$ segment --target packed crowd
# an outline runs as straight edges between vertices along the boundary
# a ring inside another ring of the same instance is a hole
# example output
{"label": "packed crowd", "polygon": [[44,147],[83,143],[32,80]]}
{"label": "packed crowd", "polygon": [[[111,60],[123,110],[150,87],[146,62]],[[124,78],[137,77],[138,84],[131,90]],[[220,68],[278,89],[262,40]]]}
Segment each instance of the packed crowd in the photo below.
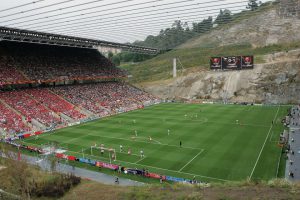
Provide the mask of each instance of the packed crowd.
{"label": "packed crowd", "polygon": [[25,132],[30,131],[30,128],[23,123],[22,118],[22,117],[11,110],[4,105],[0,103],[0,128],[1,128],[6,132],[9,134],[12,134]]}
{"label": "packed crowd", "polygon": [[54,112],[46,108],[42,103],[37,101],[29,96],[25,91],[14,91],[4,92],[0,93],[0,99],[4,100],[8,105],[12,107],[19,112],[24,116],[27,118],[28,122],[31,122],[31,119],[35,119],[39,122],[43,124],[48,127],[52,126],[53,124],[57,124],[61,123],[61,120],[56,116],[55,116]]}
{"label": "packed crowd", "polygon": [[[78,121],[89,117],[84,110],[88,111],[101,117],[131,110],[143,107],[144,103],[147,102],[154,101],[155,97],[129,85],[118,82],[105,82],[101,83],[59,86],[50,88],[38,88],[18,90],[12,91],[0,92],[0,99],[18,112],[31,124],[33,118],[47,127],[51,127],[58,124],[65,124],[71,122],[60,114],[62,114],[76,121]],[[22,118],[13,111],[3,105],[0,108],[0,127],[11,132],[22,132],[31,130],[22,122]]]}
{"label": "packed crowd", "polygon": [[17,82],[21,80],[26,80],[26,79],[22,73],[16,69],[13,65],[13,63],[10,57],[2,56],[0,56],[0,86],[9,83],[13,83]]}
{"label": "packed crowd", "polygon": [[[0,132],[15,133],[27,132],[31,130],[31,126],[34,122],[36,127],[54,127],[57,125],[64,125],[90,117],[99,116],[104,116],[127,111],[143,107],[145,102],[149,102],[156,99],[154,97],[138,89],[119,82],[105,82],[101,83],[57,86],[50,88],[35,88],[16,90],[6,87],[5,90],[9,89],[11,91],[0,91]],[[96,50],[33,44],[25,43],[2,42],[0,44],[0,87],[7,84],[20,84],[34,87],[34,83],[61,82],[67,80],[85,80],[107,78],[114,78],[126,76],[126,72],[116,67]]]}
{"label": "packed crowd", "polygon": [[82,107],[94,113],[99,115],[104,116],[110,113],[113,113],[121,111],[126,111],[131,109],[135,109],[140,106],[143,106],[143,103],[147,101],[155,100],[155,97],[140,90],[125,84],[118,82],[106,82],[104,83],[82,85],[64,86],[60,87],[52,88],[52,91],[62,96],[73,104],[77,106]]}
{"label": "packed crowd", "polygon": [[86,117],[86,116],[75,109],[74,105],[71,104],[62,98],[51,92],[47,89],[44,89],[40,88],[38,89],[29,89],[25,90],[26,93],[30,95],[36,100],[44,105],[56,113],[59,114],[61,113],[76,120],[79,120]]}
{"label": "packed crowd", "polygon": [[37,82],[67,80],[71,80],[90,79],[104,77],[114,77],[125,76],[126,72],[114,66],[110,61],[100,54],[97,50],[50,46],[31,44],[23,44],[15,43],[3,47],[6,53],[6,60],[3,56],[0,60],[0,66],[1,72],[0,77],[3,84],[10,82],[25,81],[33,81]]}

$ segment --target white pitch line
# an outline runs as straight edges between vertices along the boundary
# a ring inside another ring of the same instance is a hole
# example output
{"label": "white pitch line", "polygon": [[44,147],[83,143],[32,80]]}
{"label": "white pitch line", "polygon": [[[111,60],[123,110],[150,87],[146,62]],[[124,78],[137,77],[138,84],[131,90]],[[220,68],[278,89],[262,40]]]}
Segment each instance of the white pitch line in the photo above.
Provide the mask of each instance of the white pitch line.
{"label": "white pitch line", "polygon": [[[150,144],[166,146],[175,147],[180,148],[179,146],[160,143],[161,142],[151,139],[154,141],[159,143],[154,143],[142,141],[137,141],[130,139],[114,137],[105,136],[101,135],[87,134],[74,138],[71,139],[59,144],[71,144],[68,142],[73,141],[75,141],[79,139],[84,137],[91,136],[113,139],[123,140],[132,142],[136,142]],[[203,150],[200,148],[188,147],[180,147],[182,148],[186,149]],[[142,137],[136,137],[139,138],[144,138]],[[28,141],[32,140],[30,139],[28,140],[26,141]],[[59,134],[61,133],[57,133],[55,134]],[[44,133],[43,135],[45,135]]]}
{"label": "white pitch line", "polygon": [[199,155],[204,151],[203,148],[200,152],[187,163],[178,171],[180,172],[189,164]]}
{"label": "white pitch line", "polygon": [[134,163],[136,164],[140,162],[146,158],[147,157],[144,157],[139,160]]}
{"label": "white pitch line", "polygon": [[[136,142],[150,144],[158,145],[167,146],[180,148],[179,144],[178,146],[174,145],[165,144],[161,143],[154,143],[141,141],[137,141],[130,139],[122,138],[112,137],[100,135],[88,134],[80,137],[76,137],[79,138],[89,136],[93,136],[103,138],[115,139],[128,141],[132,142]],[[201,148],[186,147],[180,147],[182,148],[187,149],[202,150]]]}
{"label": "white pitch line", "polygon": [[[251,180],[251,179],[256,167],[261,155],[266,143],[270,133],[273,127],[273,124],[271,124],[270,128],[263,144],[259,154],[256,161],[254,166],[249,177],[249,180]],[[274,118],[273,121],[274,122],[277,117],[280,107],[279,105],[278,108]]]}
{"label": "white pitch line", "polygon": [[[183,174],[193,176],[199,177],[206,178],[214,180],[217,180],[226,182],[230,181],[230,180],[218,178],[207,176],[196,174],[189,173],[185,172],[181,172],[173,170],[166,169],[152,166],[148,165],[140,164],[136,163],[140,161],[138,161],[135,163],[130,162],[126,161],[119,160],[116,162],[120,161],[118,162],[126,163],[134,165],[137,165],[150,168],[154,168],[155,169],[167,171],[175,173]],[[93,157],[97,159],[99,159],[99,157],[97,156],[92,155],[88,154],[87,157]],[[109,159],[104,157],[100,157],[100,159],[109,160]],[[68,150],[68,152],[79,153],[80,155],[80,152],[76,152]],[[201,150],[204,151],[204,149]],[[31,144],[30,142],[29,144]]]}
{"label": "white pitch line", "polygon": [[272,134],[270,136],[269,142],[271,142],[273,137],[274,131],[272,131]]}
{"label": "white pitch line", "polygon": [[202,175],[189,173],[185,172],[181,172],[173,170],[166,169],[152,166],[148,165],[138,164],[133,163],[124,161],[121,161],[126,163],[138,165],[151,168],[162,170],[171,172],[183,174],[193,176],[206,178],[215,180],[224,181],[226,182],[231,180],[229,180],[219,178],[211,177]]}

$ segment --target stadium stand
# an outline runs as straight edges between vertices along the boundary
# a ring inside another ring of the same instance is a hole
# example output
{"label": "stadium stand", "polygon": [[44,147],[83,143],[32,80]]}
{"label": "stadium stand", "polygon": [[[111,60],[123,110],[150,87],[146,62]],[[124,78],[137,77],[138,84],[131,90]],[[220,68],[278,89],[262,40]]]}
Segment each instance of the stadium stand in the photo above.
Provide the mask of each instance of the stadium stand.
{"label": "stadium stand", "polygon": [[14,63],[11,57],[5,56],[0,56],[0,86],[6,84],[12,83],[16,83],[23,80],[27,80],[22,73],[15,68]]}
{"label": "stadium stand", "polygon": [[[126,76],[126,72],[118,68],[114,67],[112,63],[98,52],[98,50],[50,46],[31,44],[10,43],[8,46],[3,44],[2,47],[10,57],[9,62],[1,61],[4,63],[2,68],[6,68],[7,72],[3,73],[4,75],[10,73],[14,77],[7,79],[11,82],[22,82],[31,81],[40,83],[41,82],[53,82],[61,80],[77,80],[94,79],[102,77],[122,77]],[[13,68],[9,67],[13,65]],[[19,69],[21,73],[17,71]]]}
{"label": "stadium stand", "polygon": [[54,113],[46,108],[43,104],[30,97],[25,91],[10,91],[6,92],[0,93],[0,98],[5,101],[5,102],[16,110],[20,112],[27,119],[35,119],[46,126],[49,127],[55,124],[61,123],[61,120],[57,117],[56,117]]}
{"label": "stadium stand", "polygon": [[111,113],[132,110],[142,106],[146,101],[150,101],[155,100],[155,97],[135,88],[125,84],[117,82],[103,82],[105,83],[88,84],[84,85],[80,85],[64,86],[60,87],[52,88],[52,91],[62,96],[73,104],[79,107],[82,107],[92,112],[101,116],[105,116]]}
{"label": "stadium stand", "polygon": [[34,44],[26,43],[8,42],[2,41],[0,44],[0,50],[1,54],[0,59],[0,101],[0,133],[19,133],[36,131],[63,127],[74,124],[78,122],[106,116],[141,108],[150,102],[154,102],[157,98],[130,85],[117,81],[127,76],[126,71],[116,67],[107,59],[94,49],[87,49]]}
{"label": "stadium stand", "polygon": [[22,118],[22,117],[11,110],[4,105],[0,103],[0,128],[1,128],[9,134],[21,133],[30,131],[31,129],[23,123]]}
{"label": "stadium stand", "polygon": [[58,114],[62,113],[70,117],[75,120],[79,120],[85,118],[86,116],[75,109],[75,106],[66,101],[58,96],[52,93],[47,89],[41,88],[37,88],[39,89],[29,89],[25,90],[26,93],[30,95],[45,106],[53,111]]}

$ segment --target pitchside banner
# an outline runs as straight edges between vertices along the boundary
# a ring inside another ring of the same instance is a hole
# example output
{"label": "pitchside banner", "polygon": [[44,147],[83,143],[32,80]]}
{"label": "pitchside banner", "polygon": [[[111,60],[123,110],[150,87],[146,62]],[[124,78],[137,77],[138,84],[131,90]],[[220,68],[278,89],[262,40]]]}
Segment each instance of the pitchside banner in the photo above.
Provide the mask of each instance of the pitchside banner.
{"label": "pitchside banner", "polygon": [[242,60],[241,64],[241,68],[244,69],[253,69],[254,67],[254,57],[252,56],[241,56],[241,62]]}
{"label": "pitchside banner", "polygon": [[226,57],[222,57],[222,69],[227,70],[227,69],[230,70],[237,70],[241,68],[241,57],[239,56],[228,56]]}
{"label": "pitchside banner", "polygon": [[213,69],[211,70],[222,69],[221,61],[221,57],[212,57],[210,60],[210,68]]}

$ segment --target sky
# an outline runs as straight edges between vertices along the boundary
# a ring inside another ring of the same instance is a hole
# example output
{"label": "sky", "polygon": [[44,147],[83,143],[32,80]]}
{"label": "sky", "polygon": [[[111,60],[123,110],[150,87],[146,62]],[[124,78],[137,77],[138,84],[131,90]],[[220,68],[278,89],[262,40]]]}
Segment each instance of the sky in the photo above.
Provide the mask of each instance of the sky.
{"label": "sky", "polygon": [[[228,9],[235,13],[245,10],[248,0],[1,0],[0,9],[0,26],[16,28],[59,34],[110,41],[122,43],[129,42],[133,42],[137,40],[143,40],[149,35],[158,35],[160,30],[170,27],[175,20],[180,20],[187,23],[191,27],[192,23],[201,21],[209,16],[216,17],[221,9]],[[269,0],[261,0],[261,2],[265,2]]]}

